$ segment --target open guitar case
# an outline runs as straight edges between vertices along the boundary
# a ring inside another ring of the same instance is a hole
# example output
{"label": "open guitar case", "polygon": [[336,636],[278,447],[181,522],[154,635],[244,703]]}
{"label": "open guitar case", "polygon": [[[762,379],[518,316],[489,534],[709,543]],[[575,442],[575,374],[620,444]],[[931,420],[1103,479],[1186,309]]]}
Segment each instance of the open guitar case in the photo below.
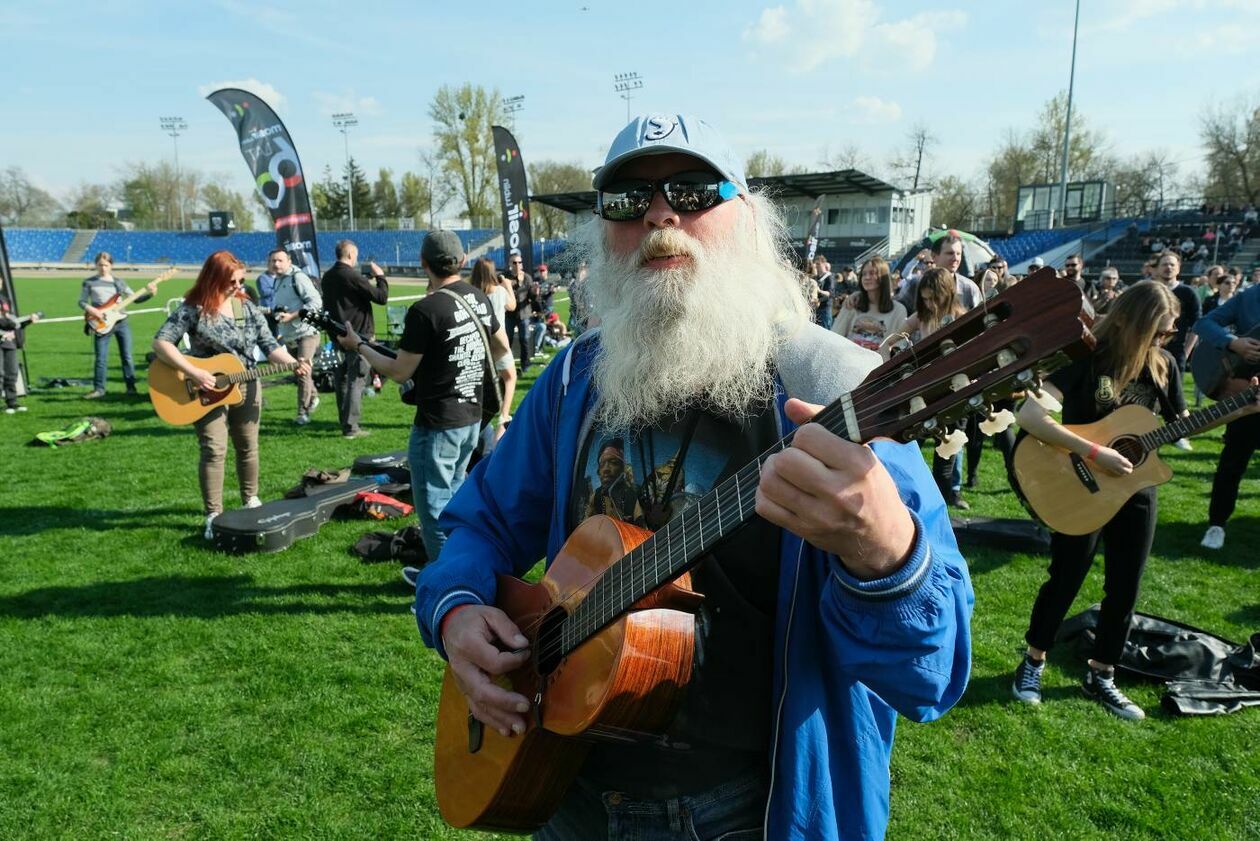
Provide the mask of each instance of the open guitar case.
{"label": "open guitar case", "polygon": [[277,552],[286,549],[297,540],[313,535],[342,508],[352,505],[360,492],[378,490],[379,484],[375,479],[359,478],[347,482],[311,488],[304,497],[267,502],[257,508],[225,511],[213,520],[211,527],[214,547],[230,553]]}

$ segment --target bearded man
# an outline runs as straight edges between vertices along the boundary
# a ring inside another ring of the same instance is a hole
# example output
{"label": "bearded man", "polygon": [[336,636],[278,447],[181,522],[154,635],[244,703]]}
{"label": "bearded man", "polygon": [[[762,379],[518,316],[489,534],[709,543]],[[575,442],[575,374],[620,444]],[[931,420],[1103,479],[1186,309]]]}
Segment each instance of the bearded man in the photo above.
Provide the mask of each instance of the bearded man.
{"label": "bearded man", "polygon": [[416,610],[422,638],[446,659],[474,717],[508,737],[536,725],[532,701],[494,679],[529,662],[528,639],[496,603],[496,574],[522,575],[542,556],[551,562],[586,510],[582,491],[599,485],[600,444],[615,437],[633,475],[662,477],[656,506],[670,507],[671,495],[707,492],[795,431],[791,446],[761,459],[754,516],[692,569],[693,587],[705,596],[695,622],[695,656],[685,698],[666,733],[643,741],[596,740],[559,809],[536,839],[771,837],[777,839],[881,837],[887,824],[890,755],[897,713],[919,722],[938,718],[961,696],[969,673],[972,590],[941,499],[916,447],[881,441],[867,447],[840,438],[809,419],[825,404],[854,389],[880,359],[814,324],[787,260],[782,216],[766,198],[750,193],[739,161],[709,124],[681,114],[635,118],[615,139],[595,181],[598,217],[589,230],[587,301],[600,321],[541,374],[492,457],[480,464],[441,516],[450,540],[418,580]]}

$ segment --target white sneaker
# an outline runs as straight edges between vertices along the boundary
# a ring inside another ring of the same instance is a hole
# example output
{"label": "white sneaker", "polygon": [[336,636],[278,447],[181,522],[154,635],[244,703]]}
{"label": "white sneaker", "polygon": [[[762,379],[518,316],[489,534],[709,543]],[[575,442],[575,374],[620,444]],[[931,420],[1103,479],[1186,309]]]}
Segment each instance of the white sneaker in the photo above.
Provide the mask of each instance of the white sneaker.
{"label": "white sneaker", "polygon": [[1175,447],[1184,451],[1193,451],[1193,447],[1188,439],[1182,437],[1173,442]]}
{"label": "white sneaker", "polygon": [[310,420],[307,413],[302,412],[297,414],[294,423],[297,425],[301,426],[309,424]]}
{"label": "white sneaker", "polygon": [[16,411],[20,413],[22,412],[26,412],[27,411],[27,407],[23,405],[20,405],[16,407]]}
{"label": "white sneaker", "polygon": [[12,407],[4,408],[4,413],[11,415],[16,413],[17,409]]}
{"label": "white sneaker", "polygon": [[249,509],[253,509],[261,507],[262,503],[258,496],[255,495],[250,497],[244,504],[243,508]]}
{"label": "white sneaker", "polygon": [[213,540],[214,536],[212,525],[213,522],[218,515],[218,512],[207,515],[205,520],[204,539],[208,541]]}
{"label": "white sneaker", "polygon": [[1222,549],[1225,535],[1223,527],[1213,525],[1208,528],[1201,542],[1201,547],[1215,550]]}
{"label": "white sneaker", "polygon": [[313,398],[313,399],[307,410],[306,414],[310,414],[314,412],[319,405],[320,404],[320,400],[318,396]]}

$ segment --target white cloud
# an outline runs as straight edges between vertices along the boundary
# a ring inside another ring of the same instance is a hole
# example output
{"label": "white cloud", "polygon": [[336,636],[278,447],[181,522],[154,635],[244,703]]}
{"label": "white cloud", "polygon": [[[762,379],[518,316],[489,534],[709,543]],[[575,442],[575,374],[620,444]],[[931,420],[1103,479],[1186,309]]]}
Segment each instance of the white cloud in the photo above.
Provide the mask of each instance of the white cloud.
{"label": "white cloud", "polygon": [[756,23],[746,28],[743,34],[745,42],[775,49],[774,55],[785,58],[788,66],[795,72],[806,73],[834,59],[868,56],[892,56],[896,63],[918,70],[926,69],[935,58],[938,32],[961,29],[968,20],[964,11],[947,9],[896,20],[880,21],[881,11],[873,0],[797,0],[792,10],[782,5],[763,9]]}
{"label": "white cloud", "polygon": [[353,113],[357,116],[376,116],[383,113],[383,108],[377,99],[371,96],[361,97],[356,95],[354,91],[348,89],[335,93],[319,91],[314,93],[319,111],[327,117],[335,113]]}
{"label": "white cloud", "polygon": [[879,123],[894,122],[900,119],[902,115],[901,105],[893,101],[887,101],[875,96],[859,96],[854,101],[855,106],[865,122],[872,123]]}
{"label": "white cloud", "polygon": [[204,98],[214,91],[224,88],[236,88],[248,91],[258,96],[275,110],[279,111],[285,106],[285,98],[273,85],[251,78],[246,80],[226,81],[215,82],[197,87],[199,94]]}

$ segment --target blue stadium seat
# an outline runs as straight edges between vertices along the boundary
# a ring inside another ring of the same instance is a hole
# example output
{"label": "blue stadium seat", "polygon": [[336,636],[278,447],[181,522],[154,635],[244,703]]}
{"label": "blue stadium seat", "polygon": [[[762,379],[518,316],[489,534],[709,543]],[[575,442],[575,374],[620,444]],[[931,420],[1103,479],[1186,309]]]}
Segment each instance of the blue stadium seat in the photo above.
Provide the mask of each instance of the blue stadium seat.
{"label": "blue stadium seat", "polygon": [[67,228],[51,229],[17,228],[6,228],[3,233],[10,261],[18,262],[59,262],[74,238],[75,231]]}

